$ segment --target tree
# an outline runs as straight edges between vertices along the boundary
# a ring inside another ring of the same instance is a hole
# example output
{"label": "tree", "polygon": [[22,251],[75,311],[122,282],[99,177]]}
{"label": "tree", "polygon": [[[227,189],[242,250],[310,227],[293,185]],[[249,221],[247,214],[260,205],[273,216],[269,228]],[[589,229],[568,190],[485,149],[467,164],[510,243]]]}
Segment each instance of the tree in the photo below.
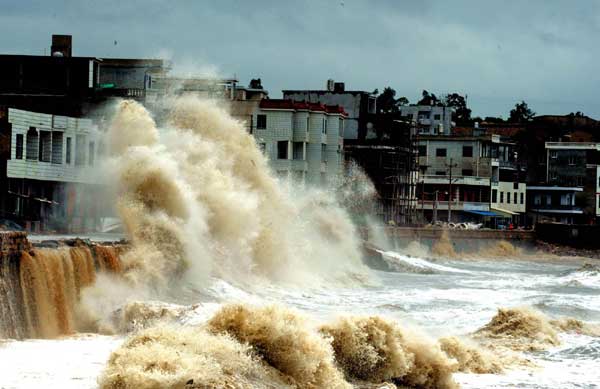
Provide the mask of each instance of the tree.
{"label": "tree", "polygon": [[399,111],[398,107],[404,105],[408,104],[408,99],[405,97],[401,97],[395,100],[396,91],[390,87],[386,87],[383,91],[377,98],[376,103],[378,112],[383,113],[397,112]]}
{"label": "tree", "polygon": [[509,121],[512,122],[521,123],[529,121],[535,116],[535,112],[530,109],[525,101],[521,101],[520,103],[515,104],[515,108],[510,111]]}
{"label": "tree", "polygon": [[453,119],[457,124],[463,125],[471,123],[471,110],[467,106],[465,97],[462,96],[457,93],[453,93],[447,95],[444,100],[444,105],[454,108],[454,112]]}
{"label": "tree", "polygon": [[431,93],[431,95],[428,91],[424,90],[422,92],[422,99],[416,104],[420,105],[424,105],[433,106],[441,105],[441,101],[437,98],[435,94]]}
{"label": "tree", "polygon": [[502,123],[505,121],[501,118],[503,117],[494,117],[488,116],[484,118],[484,121],[488,123]]}

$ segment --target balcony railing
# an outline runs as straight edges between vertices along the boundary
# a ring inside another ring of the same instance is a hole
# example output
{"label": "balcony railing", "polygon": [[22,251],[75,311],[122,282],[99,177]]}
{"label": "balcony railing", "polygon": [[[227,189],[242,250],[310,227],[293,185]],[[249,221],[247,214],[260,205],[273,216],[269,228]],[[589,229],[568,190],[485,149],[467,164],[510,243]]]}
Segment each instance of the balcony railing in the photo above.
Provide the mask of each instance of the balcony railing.
{"label": "balcony railing", "polygon": [[[485,202],[472,202],[460,201],[456,199],[451,202],[452,210],[463,211],[489,211],[489,203]],[[436,201],[432,200],[417,200],[417,209],[433,210],[435,208],[438,210],[448,210],[448,200],[438,200],[436,206]]]}
{"label": "balcony railing", "polygon": [[[477,185],[490,186],[490,177],[468,176],[458,176],[452,175],[452,184],[463,185]],[[423,175],[422,178],[426,184],[448,184],[450,179],[448,175]]]}

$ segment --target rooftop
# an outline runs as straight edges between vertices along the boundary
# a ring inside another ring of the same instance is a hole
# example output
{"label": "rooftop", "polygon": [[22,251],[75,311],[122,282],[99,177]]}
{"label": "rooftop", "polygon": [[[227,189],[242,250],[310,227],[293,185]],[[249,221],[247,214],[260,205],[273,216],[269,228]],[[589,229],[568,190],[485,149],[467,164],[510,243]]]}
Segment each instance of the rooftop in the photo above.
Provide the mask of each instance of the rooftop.
{"label": "rooftop", "polygon": [[324,112],[332,114],[340,114],[345,116],[347,115],[343,108],[339,106],[335,105],[326,105],[318,103],[294,102],[296,101],[285,99],[262,99],[259,106],[262,109],[270,109],[293,110],[307,110],[317,112]]}

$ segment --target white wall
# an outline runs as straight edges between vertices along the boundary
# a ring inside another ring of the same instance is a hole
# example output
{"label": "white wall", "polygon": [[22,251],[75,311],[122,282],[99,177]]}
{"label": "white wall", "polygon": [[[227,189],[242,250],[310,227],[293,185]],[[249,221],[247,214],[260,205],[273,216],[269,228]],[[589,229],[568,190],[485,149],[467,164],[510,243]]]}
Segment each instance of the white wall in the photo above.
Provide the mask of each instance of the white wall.
{"label": "white wall", "polygon": [[[89,166],[89,143],[94,141],[94,164],[98,163],[98,152],[100,145],[99,133],[93,127],[91,120],[44,114],[9,108],[9,121],[12,125],[11,148],[11,158],[7,163],[7,177],[12,178],[24,178],[37,180],[84,183],[97,183],[96,178],[93,174],[93,166]],[[27,159],[27,133],[31,126],[37,129],[39,143],[39,131],[48,131],[63,134],[61,163],[45,162]],[[83,165],[75,166],[75,160],[77,152],[76,141],[77,135],[84,136],[86,140],[83,147]],[[23,135],[23,150],[22,159],[18,159],[16,154],[17,144],[16,139],[18,134]],[[66,164],[67,138],[71,138],[71,159],[70,164]]]}

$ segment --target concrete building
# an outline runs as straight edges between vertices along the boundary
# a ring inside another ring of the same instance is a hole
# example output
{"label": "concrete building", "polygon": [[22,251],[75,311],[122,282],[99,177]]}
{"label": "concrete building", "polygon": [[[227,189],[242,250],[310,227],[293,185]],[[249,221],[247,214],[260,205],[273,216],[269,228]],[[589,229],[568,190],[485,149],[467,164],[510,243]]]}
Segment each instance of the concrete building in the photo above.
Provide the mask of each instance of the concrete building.
{"label": "concrete building", "polygon": [[438,106],[409,105],[398,107],[402,116],[414,122],[419,130],[419,134],[434,135],[450,135],[454,126],[452,119],[452,115],[454,111],[452,107]]}
{"label": "concrete building", "polygon": [[429,221],[450,220],[454,222],[472,221],[485,222],[494,227],[508,223],[523,224],[526,207],[526,186],[524,182],[524,175],[514,161],[513,144],[495,135],[482,133],[470,136],[453,136],[425,135],[419,137],[418,143],[419,167],[421,171],[420,183],[417,189],[420,200],[418,206]]}
{"label": "concrete building", "polygon": [[2,172],[3,190],[0,194],[0,208],[3,216],[16,220],[35,231],[50,229],[64,231],[93,230],[97,225],[99,218],[98,211],[102,202],[93,170],[104,150],[104,146],[91,120],[39,113],[9,108],[8,113],[8,121],[11,133],[6,171]]}
{"label": "concrete building", "polygon": [[343,134],[345,123],[345,113],[341,107],[304,103],[298,103],[288,100],[261,99],[252,120],[255,125],[252,132],[259,146],[268,157],[272,168],[280,177],[292,179],[295,183],[315,185],[325,185],[335,182],[342,170],[343,162]]}
{"label": "concrete building", "polygon": [[372,92],[346,90],[344,83],[328,80],[327,85],[325,90],[283,90],[283,98],[297,102],[317,103],[325,105],[342,107],[348,116],[345,122],[344,139],[365,139],[368,129],[368,115],[376,113],[376,97]]}
{"label": "concrete building", "polygon": [[542,221],[555,221],[570,224],[583,224],[596,223],[600,214],[600,179],[600,144],[588,142],[545,142],[545,181],[541,184],[528,187],[531,197],[529,208],[531,223]]}

